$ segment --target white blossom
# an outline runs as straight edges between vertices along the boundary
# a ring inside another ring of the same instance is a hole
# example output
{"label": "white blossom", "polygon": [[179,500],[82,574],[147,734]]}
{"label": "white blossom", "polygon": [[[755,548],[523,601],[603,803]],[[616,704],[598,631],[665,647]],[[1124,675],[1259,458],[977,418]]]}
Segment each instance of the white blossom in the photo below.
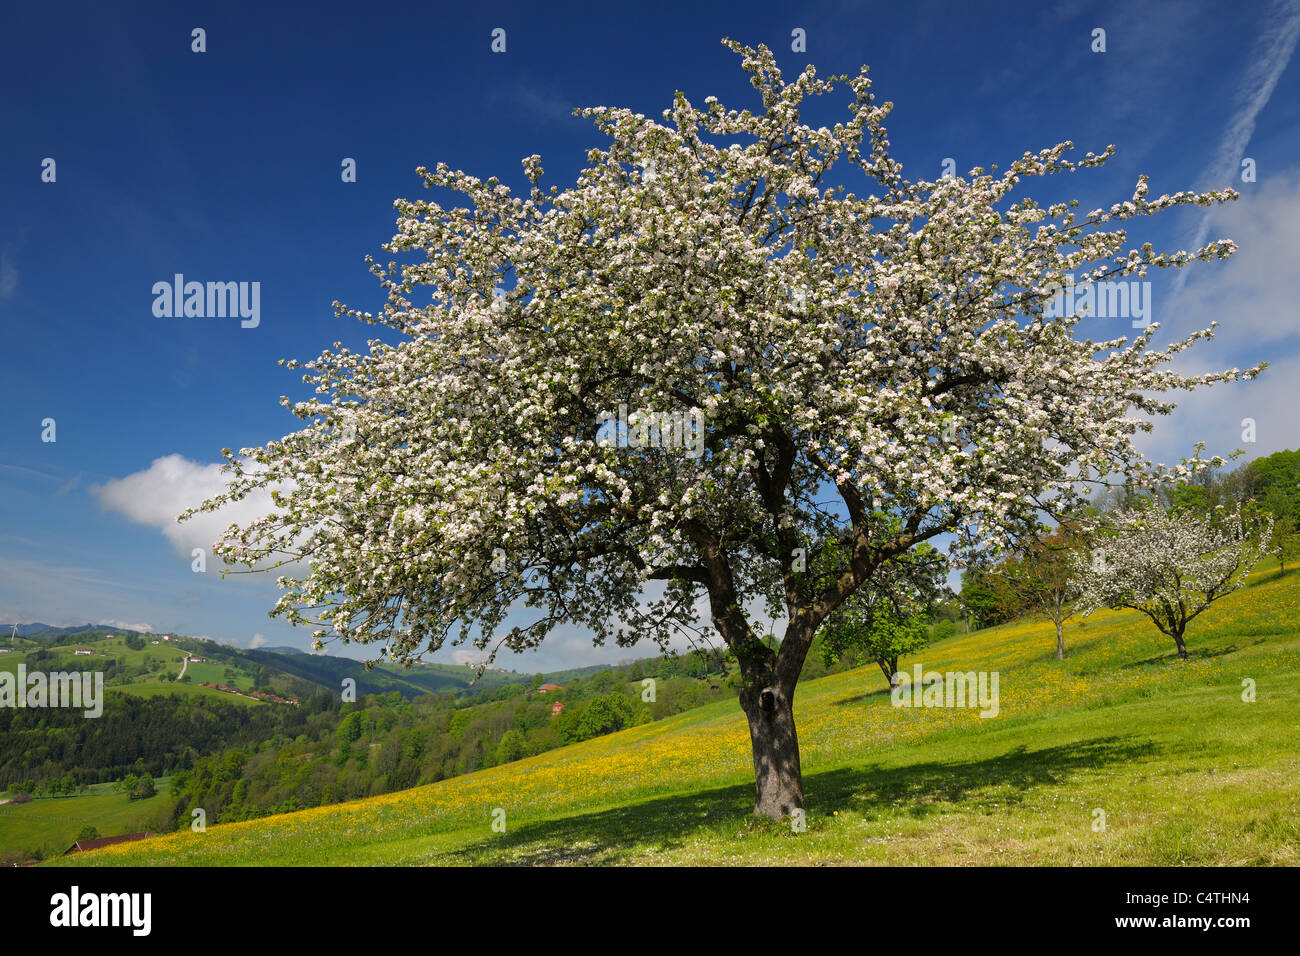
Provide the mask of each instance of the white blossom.
{"label": "white blossom", "polygon": [[1240,510],[1229,515],[1221,508],[1208,517],[1188,510],[1164,510],[1154,507],[1119,510],[1108,516],[1101,526],[1102,543],[1076,561],[1076,573],[1083,585],[1079,607],[1086,615],[1102,607],[1138,609],[1175,642],[1181,659],[1187,658],[1184,636],[1187,625],[1220,598],[1244,585],[1252,569],[1266,555],[1273,525],[1271,516],[1261,521],[1249,520]]}

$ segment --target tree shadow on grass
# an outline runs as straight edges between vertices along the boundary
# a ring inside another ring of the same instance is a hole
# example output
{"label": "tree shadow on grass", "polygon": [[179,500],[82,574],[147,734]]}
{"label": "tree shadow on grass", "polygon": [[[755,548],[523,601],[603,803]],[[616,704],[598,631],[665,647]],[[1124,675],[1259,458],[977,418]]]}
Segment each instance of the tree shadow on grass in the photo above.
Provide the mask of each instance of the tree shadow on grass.
{"label": "tree shadow on grass", "polygon": [[1297,570],[1293,567],[1279,573],[1275,566],[1258,572],[1253,570],[1244,587],[1247,589],[1260,586],[1290,577]]}
{"label": "tree shadow on grass", "polygon": [[855,704],[859,704],[874,698],[889,698],[891,693],[890,688],[886,687],[865,692],[833,701],[836,706],[846,706]]}
{"label": "tree shadow on grass", "polygon": [[[945,804],[964,804],[975,810],[992,799],[999,805],[1020,801],[1026,791],[1038,786],[1059,785],[1082,771],[1153,756],[1157,749],[1153,743],[1113,736],[1034,750],[1019,746],[995,757],[956,763],[931,762],[890,768],[877,764],[841,768],[805,775],[804,782],[810,825],[835,809],[850,807],[870,813],[873,808],[891,808],[919,819],[936,812]],[[686,794],[654,798],[637,804],[578,814],[567,818],[515,824],[504,834],[497,834],[448,854],[446,861],[519,865],[616,864],[632,854],[680,849],[703,827],[721,824],[741,831],[753,823],[754,784],[745,783]],[[993,798],[980,795],[994,787]]]}
{"label": "tree shadow on grass", "polygon": [[[1188,663],[1200,660],[1211,660],[1239,651],[1240,647],[1235,644],[1230,644],[1219,647],[1205,648],[1197,648],[1188,644]],[[1180,664],[1175,647],[1171,647],[1169,651],[1146,659],[1128,662],[1119,666],[1121,670],[1125,670],[1156,665]],[[1253,644],[1263,643],[1262,639]]]}
{"label": "tree shadow on grass", "polygon": [[[901,809],[914,818],[928,816],[944,804],[968,804],[975,806],[991,802],[1000,805],[1020,802],[1026,792],[1036,787],[1062,784],[1081,770],[1095,769],[1110,764],[1135,761],[1153,756],[1158,751],[1154,743],[1118,737],[1108,737],[1031,751],[1022,745],[993,758],[954,764],[935,762],[885,769],[874,766],[851,769],[856,781],[852,786],[834,788],[824,796],[830,802],[856,802],[863,811],[886,806]],[[821,778],[815,778],[808,800],[821,796]],[[991,787],[994,792],[988,796],[978,795]]]}

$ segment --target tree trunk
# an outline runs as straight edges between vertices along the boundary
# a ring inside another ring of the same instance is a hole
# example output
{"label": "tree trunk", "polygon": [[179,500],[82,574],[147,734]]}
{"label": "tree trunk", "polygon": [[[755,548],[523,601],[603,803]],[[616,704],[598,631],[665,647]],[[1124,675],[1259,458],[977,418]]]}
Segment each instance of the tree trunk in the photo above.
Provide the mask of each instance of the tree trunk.
{"label": "tree trunk", "polygon": [[1065,656],[1065,650],[1063,636],[1063,626],[1061,621],[1055,621],[1057,641],[1057,660],[1063,660]]}
{"label": "tree trunk", "polygon": [[1173,635],[1178,651],[1178,655],[1181,660],[1187,660],[1188,656],[1183,637],[1181,632],[1175,632]]}
{"label": "tree trunk", "polygon": [[741,694],[741,703],[749,722],[756,782],[756,801],[753,815],[779,820],[788,818],[794,809],[804,809],[804,801],[798,743],[793,715],[791,695],[786,693],[773,680],[766,684],[747,687]]}
{"label": "tree trunk", "polygon": [[[750,731],[756,786],[755,816],[781,820],[805,808],[798,744],[792,707],[795,688],[817,626],[834,605],[811,613],[806,607],[793,612],[778,653],[755,636],[737,602],[729,568],[711,543],[704,554],[710,577],[709,593],[713,623],[736,657],[743,681],[738,700],[747,718]],[[796,606],[793,594],[788,592],[788,606]]]}
{"label": "tree trunk", "polygon": [[897,675],[897,658],[891,660],[877,659],[877,663],[886,677],[891,690],[895,688],[898,684]]}

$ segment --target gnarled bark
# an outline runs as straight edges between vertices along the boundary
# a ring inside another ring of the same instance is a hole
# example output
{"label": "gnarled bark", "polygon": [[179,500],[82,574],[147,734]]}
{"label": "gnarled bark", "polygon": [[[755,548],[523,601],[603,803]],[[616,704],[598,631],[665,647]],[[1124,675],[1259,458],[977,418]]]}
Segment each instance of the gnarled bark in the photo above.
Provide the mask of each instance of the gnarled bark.
{"label": "gnarled bark", "polygon": [[788,818],[794,810],[803,810],[804,804],[799,750],[791,697],[774,681],[764,686],[745,687],[741,695],[741,704],[749,723],[756,782],[756,798],[753,815],[781,820]]}

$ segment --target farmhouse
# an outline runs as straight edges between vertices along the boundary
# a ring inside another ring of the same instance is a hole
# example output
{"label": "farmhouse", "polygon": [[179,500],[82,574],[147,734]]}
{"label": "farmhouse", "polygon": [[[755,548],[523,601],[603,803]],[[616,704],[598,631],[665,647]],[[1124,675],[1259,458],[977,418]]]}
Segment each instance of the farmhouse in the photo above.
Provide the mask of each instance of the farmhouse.
{"label": "farmhouse", "polygon": [[84,648],[77,648],[74,653],[76,655],[92,655],[92,650]]}
{"label": "farmhouse", "polygon": [[153,836],[153,833],[143,832],[112,837],[78,840],[61,855],[68,855],[79,852],[83,852],[119,843],[142,840]]}
{"label": "farmhouse", "polygon": [[538,688],[537,693],[544,693],[563,690],[564,689],[562,685],[548,684],[543,684]]}

